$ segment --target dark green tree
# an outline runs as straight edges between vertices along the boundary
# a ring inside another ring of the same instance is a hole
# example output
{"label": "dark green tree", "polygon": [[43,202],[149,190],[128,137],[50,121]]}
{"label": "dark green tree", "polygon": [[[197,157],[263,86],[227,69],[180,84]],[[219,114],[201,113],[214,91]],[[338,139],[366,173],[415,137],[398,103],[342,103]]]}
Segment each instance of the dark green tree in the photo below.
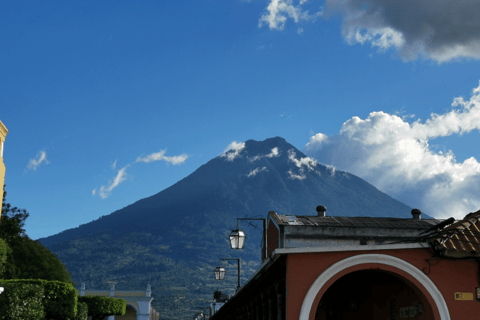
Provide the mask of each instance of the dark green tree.
{"label": "dark green tree", "polygon": [[8,248],[9,248],[5,241],[4,240],[0,238],[0,277],[4,270],[4,267],[6,263]]}
{"label": "dark green tree", "polygon": [[29,213],[24,209],[20,209],[16,207],[12,207],[9,203],[6,202],[6,197],[7,193],[4,184],[3,200],[2,205],[0,225],[0,238],[4,239],[8,244],[18,244],[22,242],[26,236],[25,231],[23,228],[25,224],[25,220],[29,217]]}
{"label": "dark green tree", "polygon": [[25,233],[23,227],[30,214],[24,209],[19,209],[6,203],[6,191],[4,191],[0,224],[0,239],[3,239],[7,245],[7,256],[3,272],[0,273],[0,279],[32,279],[55,280],[68,283],[75,285],[71,279],[71,277],[66,268],[57,257],[46,248],[41,245],[39,241],[30,239]]}

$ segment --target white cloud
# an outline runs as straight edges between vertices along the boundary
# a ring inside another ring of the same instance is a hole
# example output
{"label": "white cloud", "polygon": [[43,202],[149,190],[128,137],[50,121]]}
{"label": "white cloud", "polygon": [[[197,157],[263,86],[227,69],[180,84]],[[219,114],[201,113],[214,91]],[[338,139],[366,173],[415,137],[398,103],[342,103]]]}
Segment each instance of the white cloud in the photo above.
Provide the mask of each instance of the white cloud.
{"label": "white cloud", "polygon": [[260,172],[264,171],[268,171],[267,168],[268,167],[259,168],[258,166],[257,168],[251,171],[248,175],[248,177],[250,177],[254,176]]}
{"label": "white cloud", "polygon": [[345,170],[361,177],[395,198],[405,201],[408,205],[421,208],[430,215],[440,218],[453,216],[458,219],[471,211],[476,211],[480,206],[480,164],[473,156],[462,163],[457,162],[452,151],[444,152],[436,152],[429,146],[429,141],[436,138],[467,133],[473,130],[480,130],[480,85],[474,89],[470,100],[466,101],[462,98],[453,99],[452,110],[441,115],[433,114],[423,123],[419,120],[409,124],[398,116],[380,112],[372,112],[367,119],[363,120],[358,117],[354,117],[343,124],[339,134],[331,136],[326,139],[313,137],[305,147],[306,154],[313,156],[320,162],[334,165],[340,170]]}
{"label": "white cloud", "polygon": [[312,145],[318,145],[322,143],[327,141],[328,137],[328,136],[322,133],[317,133],[311,137],[309,142],[308,142],[306,146],[307,148]]}
{"label": "white cloud", "polygon": [[291,171],[293,170],[289,170],[288,172],[289,176],[290,179],[294,179],[303,180],[307,177],[306,176],[303,172],[299,175],[296,174]]}
{"label": "white cloud", "polygon": [[96,189],[93,189],[92,191],[92,195],[93,197],[96,193]]}
{"label": "white cloud", "polygon": [[272,158],[275,157],[279,157],[280,155],[278,148],[279,147],[274,147],[276,148],[272,148],[270,153],[265,155],[258,155],[251,158],[248,158],[250,162],[253,162],[259,160],[264,157]]}
{"label": "white cloud", "polygon": [[[306,21],[304,22],[312,21],[322,14],[322,10],[312,15],[309,14],[308,10],[305,10],[301,7],[308,1],[302,0],[295,6],[292,0],[270,0],[270,2],[266,9],[267,12],[263,14],[260,18],[259,23],[259,27],[263,26],[264,24],[268,24],[269,28],[272,29],[283,30],[285,25],[287,18],[293,19],[296,23]],[[299,33],[303,32],[303,30]]]}
{"label": "white cloud", "polygon": [[109,185],[100,187],[99,192],[101,199],[105,199],[111,194],[112,190],[122,183],[124,181],[125,181],[128,176],[126,172],[126,168],[130,166],[129,164],[119,170],[117,174],[113,179],[113,180],[109,181]]}
{"label": "white cloud", "polygon": [[296,153],[292,150],[294,149],[290,149],[288,152],[289,156],[289,160],[295,164],[299,169],[299,174],[294,174],[292,170],[288,170],[289,176],[289,178],[302,180],[306,178],[305,172],[305,168],[307,168],[309,172],[310,171],[315,171],[315,168],[317,164],[316,160],[313,159],[309,157],[299,158],[301,159],[296,159]]}
{"label": "white cloud", "polygon": [[274,157],[278,157],[280,155],[279,152],[278,147],[273,148],[271,149],[271,153],[267,154],[266,157],[270,158]]}
{"label": "white cloud", "polygon": [[330,169],[330,173],[332,177],[335,175],[336,169],[334,165],[326,165],[326,167],[329,171]]}
{"label": "white cloud", "polygon": [[228,145],[228,146],[220,156],[221,157],[226,157],[228,161],[232,161],[237,157],[238,157],[240,153],[245,147],[245,143],[241,142],[233,141],[233,142]]}
{"label": "white cloud", "polygon": [[148,162],[159,161],[164,161],[171,164],[176,165],[183,164],[188,157],[188,155],[187,154],[183,154],[178,156],[169,157],[164,155],[166,151],[167,150],[162,150],[156,153],[153,153],[143,158],[139,157],[136,159],[135,163],[139,162],[150,163]]}
{"label": "white cloud", "polygon": [[49,162],[47,158],[46,153],[45,151],[40,151],[37,155],[37,159],[30,159],[29,163],[27,165],[27,169],[32,169],[35,171],[39,165],[43,163],[48,164],[49,164]]}
{"label": "white cloud", "polygon": [[[185,154],[170,157],[164,155],[167,150],[162,150],[159,152],[153,153],[145,157],[139,157],[132,163],[125,166],[119,170],[115,178],[110,181],[107,186],[103,186],[99,188],[99,193],[101,198],[105,199],[109,197],[113,189],[125,181],[128,176],[126,172],[127,168],[139,162],[148,163],[156,161],[163,161],[170,164],[176,165],[183,164],[189,156]],[[114,170],[117,163],[117,159],[111,166]],[[95,188],[92,192],[92,196],[96,194]]]}
{"label": "white cloud", "polygon": [[288,150],[289,156],[289,160],[293,162],[296,166],[302,170],[304,166],[308,168],[308,170],[312,171],[317,164],[316,160],[313,159],[309,157],[299,158],[301,159],[296,159],[296,154],[293,150],[293,149]]}
{"label": "white cloud", "polygon": [[115,170],[117,162],[117,160],[115,160],[112,165],[111,167],[113,171],[114,170]]}

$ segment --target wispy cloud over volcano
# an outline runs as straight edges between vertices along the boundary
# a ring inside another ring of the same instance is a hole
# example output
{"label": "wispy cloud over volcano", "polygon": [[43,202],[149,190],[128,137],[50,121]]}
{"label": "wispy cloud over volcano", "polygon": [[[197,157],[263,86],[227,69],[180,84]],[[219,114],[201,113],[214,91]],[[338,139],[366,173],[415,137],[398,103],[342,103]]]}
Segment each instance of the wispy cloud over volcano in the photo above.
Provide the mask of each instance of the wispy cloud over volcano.
{"label": "wispy cloud over volcano", "polygon": [[328,136],[321,133],[314,135],[305,147],[305,152],[322,163],[331,164],[337,168],[358,175],[392,196],[405,201],[408,205],[421,207],[429,214],[440,218],[454,215],[458,218],[469,212],[480,208],[480,163],[473,156],[458,164],[452,151],[444,152],[436,152],[429,146],[429,141],[436,138],[467,133],[473,130],[480,130],[480,86],[473,90],[470,100],[466,101],[462,98],[455,98],[450,112],[440,115],[434,114],[424,123],[418,120],[411,124],[399,117],[382,112],[372,112],[366,120],[355,117],[345,122],[338,135]]}
{"label": "wispy cloud over volcano", "polygon": [[237,157],[239,156],[241,151],[245,148],[245,142],[240,142],[234,141],[232,142],[231,142],[220,156],[221,157],[225,157],[228,161],[232,161]]}
{"label": "wispy cloud over volcano", "polygon": [[[110,196],[112,190],[122,183],[124,181],[125,181],[128,176],[126,172],[126,169],[131,165],[126,165],[118,171],[116,176],[110,181],[109,182],[107,186],[101,186],[99,190],[100,198],[105,199]],[[95,192],[92,192],[92,195],[95,195]]]}
{"label": "wispy cloud over volcano", "polygon": [[289,178],[293,179],[304,180],[306,177],[305,172],[305,168],[309,171],[314,171],[316,166],[317,166],[317,162],[313,159],[309,157],[306,157],[298,159],[296,158],[296,154],[293,150],[289,150],[288,152],[289,156],[289,158],[288,156],[289,161],[293,162],[298,169],[298,174],[294,173],[292,170],[288,170]]}
{"label": "wispy cloud over volcano", "polygon": [[[126,171],[127,168],[132,166],[135,164],[140,162],[147,163],[158,161],[163,161],[169,164],[178,165],[184,163],[189,156],[187,154],[183,154],[178,156],[165,156],[166,150],[161,150],[161,151],[142,157],[139,156],[134,162],[126,165],[119,170],[118,171],[116,176],[111,180],[109,182],[107,186],[101,186],[99,190],[99,194],[102,199],[108,198],[113,190],[129,177]],[[111,167],[113,171],[116,168],[117,160],[115,160]],[[96,193],[96,189],[95,188],[92,192],[93,197]]]}
{"label": "wispy cloud over volcano", "polygon": [[269,154],[257,155],[248,159],[252,162],[254,162],[261,159],[265,157],[270,158],[279,157],[280,155],[278,147],[274,147],[276,148],[272,148],[270,153]]}
{"label": "wispy cloud over volcano", "polygon": [[170,156],[165,156],[166,150],[161,150],[160,152],[154,153],[151,154],[145,157],[138,157],[135,162],[135,163],[139,162],[150,163],[148,162],[159,161],[164,161],[170,164],[177,165],[184,163],[188,156],[187,154],[183,154],[178,156],[168,157]]}

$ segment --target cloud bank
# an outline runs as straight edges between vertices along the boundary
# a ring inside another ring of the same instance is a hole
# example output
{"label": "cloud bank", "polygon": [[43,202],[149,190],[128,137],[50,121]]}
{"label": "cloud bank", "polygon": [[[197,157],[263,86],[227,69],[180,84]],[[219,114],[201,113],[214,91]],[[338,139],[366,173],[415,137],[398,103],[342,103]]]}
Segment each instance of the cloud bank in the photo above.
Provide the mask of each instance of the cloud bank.
{"label": "cloud bank", "polygon": [[42,163],[49,164],[49,162],[47,158],[46,153],[45,151],[40,151],[37,155],[37,159],[30,159],[29,163],[27,165],[27,169],[30,170],[30,169],[36,171],[37,167],[41,165]]}
{"label": "cloud bank", "polygon": [[473,156],[462,163],[457,162],[452,151],[444,152],[432,150],[428,142],[436,138],[467,133],[473,130],[480,130],[480,84],[472,93],[470,100],[466,101],[462,98],[454,98],[451,111],[441,115],[433,114],[423,124],[419,119],[410,125],[400,117],[382,112],[372,112],[367,119],[363,120],[358,117],[354,117],[343,124],[339,134],[330,136],[319,133],[313,136],[304,148],[305,153],[323,163],[334,165],[337,169],[348,171],[365,179],[381,190],[413,207],[418,207],[430,215],[439,218],[454,217],[458,219],[470,212],[480,209],[480,164]]}
{"label": "cloud bank", "polygon": [[[322,16],[326,18],[339,14],[343,17],[341,34],[349,44],[363,44],[368,43],[373,47],[378,47],[381,51],[393,47],[397,47],[399,56],[405,61],[415,60],[420,56],[440,63],[461,58],[467,58],[480,59],[480,6],[480,2],[468,0],[447,1],[445,0],[433,2],[413,0],[326,0],[325,9]],[[266,14],[262,15],[259,21],[259,26],[268,25],[270,29],[282,30],[287,20],[292,18],[296,24],[309,18],[308,12],[304,11],[303,6],[306,1],[301,0],[298,4],[285,0],[270,0]]]}
{"label": "cloud bank", "polygon": [[[189,156],[186,154],[171,157],[165,156],[166,150],[162,150],[156,153],[153,153],[144,157],[138,157],[134,162],[123,167],[118,171],[116,176],[108,182],[108,185],[99,187],[99,196],[103,199],[108,198],[113,190],[129,177],[126,171],[127,168],[135,164],[140,162],[147,163],[158,161],[163,161],[169,164],[178,165],[183,164]],[[115,160],[111,167],[113,171],[116,168],[117,160]],[[92,192],[93,197],[96,193],[95,189]]]}

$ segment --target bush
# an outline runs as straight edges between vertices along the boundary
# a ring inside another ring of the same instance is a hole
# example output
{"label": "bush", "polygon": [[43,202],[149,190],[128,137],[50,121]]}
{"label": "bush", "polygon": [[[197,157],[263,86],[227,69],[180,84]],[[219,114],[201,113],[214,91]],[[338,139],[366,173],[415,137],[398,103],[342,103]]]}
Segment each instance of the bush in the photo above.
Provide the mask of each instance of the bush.
{"label": "bush", "polygon": [[[34,279],[18,279],[14,280],[4,280],[0,281],[0,286],[5,287],[5,292],[0,295],[0,301],[5,306],[0,308],[0,310],[11,313],[13,313],[7,310],[23,309],[20,306],[28,305],[32,294],[28,289],[33,285],[36,287],[41,298],[42,309],[45,313],[45,317],[49,320],[73,320],[77,311],[77,302],[78,296],[77,292],[71,284],[65,283],[58,281],[49,281]],[[33,301],[33,307],[37,301]],[[33,318],[38,320],[39,318]]]}
{"label": "bush", "polygon": [[83,302],[78,302],[77,305],[77,313],[74,319],[75,320],[87,320],[88,316],[88,307],[87,303]]}
{"label": "bush", "polygon": [[44,320],[46,315],[43,305],[42,299],[44,298],[42,286],[37,284],[24,284],[20,286],[10,286],[8,289],[8,294],[2,293],[0,300],[0,311],[1,309],[0,320]]}
{"label": "bush", "polygon": [[119,299],[111,297],[91,296],[80,296],[77,301],[86,303],[88,306],[88,316],[92,316],[92,320],[103,320],[106,316],[115,315],[125,315],[126,311],[126,301],[123,299]]}

